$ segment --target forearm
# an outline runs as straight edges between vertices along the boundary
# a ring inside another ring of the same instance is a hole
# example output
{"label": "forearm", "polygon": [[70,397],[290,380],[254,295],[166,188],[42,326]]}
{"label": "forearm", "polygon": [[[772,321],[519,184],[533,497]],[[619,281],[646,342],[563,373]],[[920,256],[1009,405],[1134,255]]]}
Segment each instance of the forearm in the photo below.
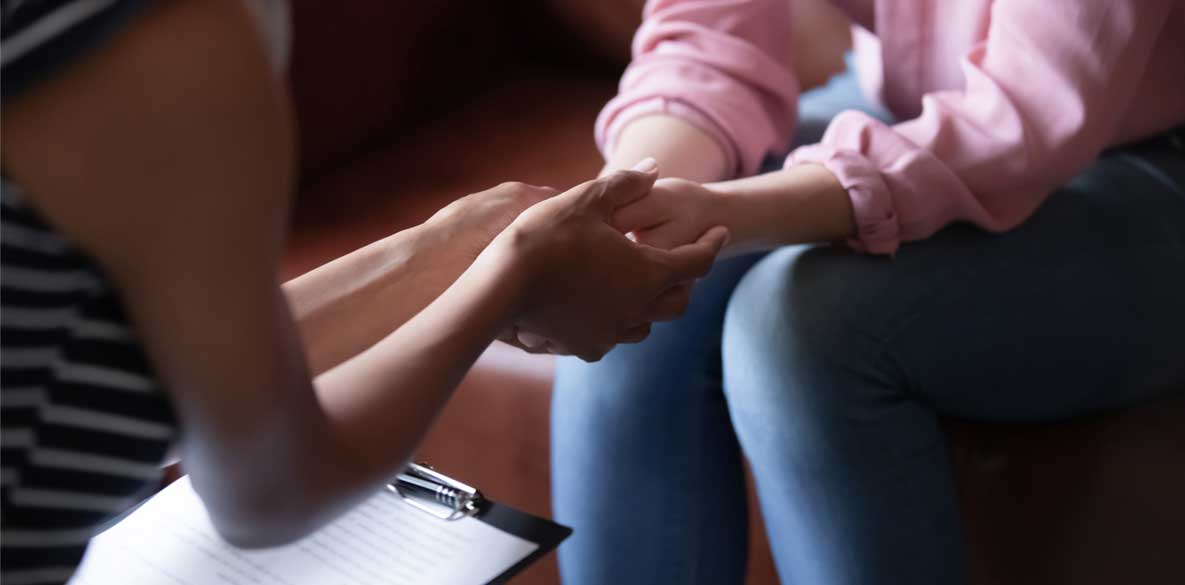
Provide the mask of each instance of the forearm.
{"label": "forearm", "polygon": [[283,484],[287,498],[275,496],[274,485],[261,493],[274,493],[265,505],[279,508],[272,513],[252,512],[243,526],[252,532],[239,544],[266,545],[287,542],[308,532],[372,493],[405,464],[469,368],[514,314],[523,293],[515,270],[500,270],[487,265],[470,269],[427,307],[373,346],[319,376],[313,384],[317,406],[304,421],[289,427],[293,432],[278,439],[275,459],[257,463],[263,485]]}
{"label": "forearm", "polygon": [[284,289],[296,319],[313,375],[320,374],[370,347],[405,323],[440,295],[469,265],[456,261],[440,229],[430,224],[422,224],[377,241],[319,267],[286,283]]}
{"label": "forearm", "polygon": [[440,296],[412,319],[372,347],[322,375],[315,381],[319,399],[342,446],[370,468],[389,471],[409,457],[457,385],[475,361],[501,330],[509,324],[522,298],[522,279],[509,270],[494,267],[483,259],[479,261]]}
{"label": "forearm", "polygon": [[635,164],[649,156],[657,159],[660,174],[665,177],[678,177],[701,182],[716,181],[728,178],[731,173],[726,167],[726,158],[722,149],[710,135],[678,117],[663,115],[654,115],[640,118],[632,122],[622,130],[601,175],[617,170],[632,168]]}
{"label": "forearm", "polygon": [[720,218],[732,235],[728,249],[729,254],[771,249],[779,246],[802,243],[833,241],[853,236],[856,231],[851,202],[847,192],[830,172],[820,165],[807,164],[752,177],[710,184],[709,188],[719,194]]}

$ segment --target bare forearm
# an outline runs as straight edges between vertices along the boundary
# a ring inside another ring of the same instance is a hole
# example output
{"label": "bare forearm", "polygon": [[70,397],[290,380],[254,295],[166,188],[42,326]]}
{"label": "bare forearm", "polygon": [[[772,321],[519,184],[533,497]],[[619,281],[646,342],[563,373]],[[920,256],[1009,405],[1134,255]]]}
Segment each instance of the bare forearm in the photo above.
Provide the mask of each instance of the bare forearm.
{"label": "bare forearm", "polygon": [[286,283],[284,289],[297,321],[312,371],[315,375],[332,368],[376,343],[406,322],[440,295],[468,266],[445,257],[447,251],[437,230],[431,226],[421,225],[384,238],[330,262]]}
{"label": "bare forearm", "polygon": [[[363,499],[391,477],[408,460],[468,369],[512,316],[523,294],[512,271],[491,269],[487,266],[470,270],[419,313],[377,343],[316,378],[313,388],[318,406],[299,424],[283,427],[292,431],[275,437],[277,459],[258,462],[254,473],[261,475],[252,485],[271,495],[270,499],[250,498],[257,508],[275,506],[275,511],[250,510],[242,527],[249,532],[239,542],[250,546],[284,543],[302,535]],[[283,485],[285,498],[279,498],[273,484]],[[229,537],[235,535],[234,528],[223,531]]]}
{"label": "bare forearm", "polygon": [[370,348],[319,377],[316,382],[319,399],[346,452],[351,453],[369,468],[389,471],[409,457],[455,388],[476,359],[510,321],[522,297],[521,279],[504,270],[479,261],[438,298],[401,327]]}
{"label": "bare forearm", "polygon": [[727,167],[724,153],[719,145],[706,133],[676,116],[656,115],[637,119],[628,125],[621,133],[602,174],[622,169],[628,169],[647,157],[656,158],[662,176],[682,178],[701,182],[716,181],[729,178],[733,172]]}
{"label": "bare forearm", "polygon": [[856,230],[850,199],[846,191],[831,172],[818,165],[801,165],[787,169],[747,178],[710,184],[709,188],[721,194],[719,198],[723,222],[730,230],[732,238],[728,248],[731,254],[768,249],[790,244],[831,241],[851,237]]}
{"label": "bare forearm", "polygon": [[283,287],[299,326],[313,374],[319,374],[365,350],[401,326],[435,299],[461,275],[497,235],[525,209],[554,195],[554,189],[517,183],[506,183],[462,198],[443,208],[424,223],[375,242],[290,281]]}

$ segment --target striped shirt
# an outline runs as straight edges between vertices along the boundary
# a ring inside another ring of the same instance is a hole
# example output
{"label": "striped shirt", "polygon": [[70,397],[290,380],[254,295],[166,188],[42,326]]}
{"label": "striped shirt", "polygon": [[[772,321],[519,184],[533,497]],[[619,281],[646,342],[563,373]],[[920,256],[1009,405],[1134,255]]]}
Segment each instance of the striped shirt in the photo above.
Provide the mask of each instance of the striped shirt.
{"label": "striped shirt", "polygon": [[[0,581],[6,585],[65,583],[75,571],[90,538],[104,523],[123,512],[157,488],[161,464],[178,431],[169,400],[157,381],[114,292],[97,264],[44,222],[25,202],[20,186],[3,177],[0,187],[0,424]],[[3,1],[2,46],[4,101],[94,47],[126,21],[140,3],[108,0],[54,1]]]}

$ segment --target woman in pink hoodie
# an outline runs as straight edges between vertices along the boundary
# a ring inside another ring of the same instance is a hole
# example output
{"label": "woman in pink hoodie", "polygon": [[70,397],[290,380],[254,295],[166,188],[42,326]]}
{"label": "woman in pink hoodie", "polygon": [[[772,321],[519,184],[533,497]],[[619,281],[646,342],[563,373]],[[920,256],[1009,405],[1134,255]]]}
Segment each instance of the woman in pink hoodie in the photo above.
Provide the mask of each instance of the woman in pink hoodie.
{"label": "woman in pink hoodie", "polygon": [[[611,170],[653,155],[663,174],[649,196],[617,212],[615,222],[643,242],[667,248],[693,239],[715,224],[729,227],[733,255],[700,285],[684,319],[655,328],[646,343],[619,349],[595,365],[562,360],[554,403],[554,480],[558,518],[578,529],[560,556],[565,583],[734,583],[742,581],[747,530],[741,448],[752,465],[776,563],[783,582],[812,584],[955,583],[963,579],[959,519],[939,416],[1014,422],[1047,421],[1114,408],[1185,389],[1185,147],[1185,2],[1169,0],[836,0],[855,24],[854,73],[799,101],[792,46],[793,0],[651,0],[633,44],[633,61],[597,123],[597,138]],[[762,175],[763,161],[789,150],[798,125],[795,150]]]}

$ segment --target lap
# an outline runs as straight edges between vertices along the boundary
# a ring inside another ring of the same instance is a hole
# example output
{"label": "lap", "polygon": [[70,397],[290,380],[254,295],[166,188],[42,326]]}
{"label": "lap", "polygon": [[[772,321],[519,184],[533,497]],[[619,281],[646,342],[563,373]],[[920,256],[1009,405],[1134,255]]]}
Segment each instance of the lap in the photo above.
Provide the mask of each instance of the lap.
{"label": "lap", "polygon": [[[567,394],[591,386],[617,388],[629,393],[629,401],[664,399],[661,394],[654,392],[641,396],[633,388],[681,388],[688,378],[701,382],[706,377],[718,390],[720,373],[719,342],[724,315],[729,296],[744,273],[759,259],[760,254],[718,262],[709,276],[697,284],[688,313],[677,321],[655,325],[649,338],[641,344],[617,347],[597,364],[586,364],[574,358],[559,359],[557,391]],[[819,141],[832,118],[843,110],[858,109],[875,116],[885,117],[864,100],[853,72],[849,70],[832,78],[829,83],[805,93],[800,99],[795,144],[806,144]],[[771,171],[781,167],[784,156],[770,156],[762,170]],[[614,404],[618,408],[626,408],[626,404],[602,398],[587,399]],[[620,373],[631,372],[629,376]]]}
{"label": "lap", "polygon": [[1179,334],[1185,325],[1185,219],[1185,160],[1170,150],[1130,149],[1107,154],[1051,197],[1023,226],[996,236],[968,226],[953,226],[925,241],[904,245],[894,259],[865,256],[830,247],[787,248],[771,254],[747,275],[734,297],[729,319],[772,336],[767,342],[784,346],[796,340],[813,351],[892,368],[893,383],[945,414],[985,420],[1048,420],[1117,406],[1185,387],[1185,344]]}

